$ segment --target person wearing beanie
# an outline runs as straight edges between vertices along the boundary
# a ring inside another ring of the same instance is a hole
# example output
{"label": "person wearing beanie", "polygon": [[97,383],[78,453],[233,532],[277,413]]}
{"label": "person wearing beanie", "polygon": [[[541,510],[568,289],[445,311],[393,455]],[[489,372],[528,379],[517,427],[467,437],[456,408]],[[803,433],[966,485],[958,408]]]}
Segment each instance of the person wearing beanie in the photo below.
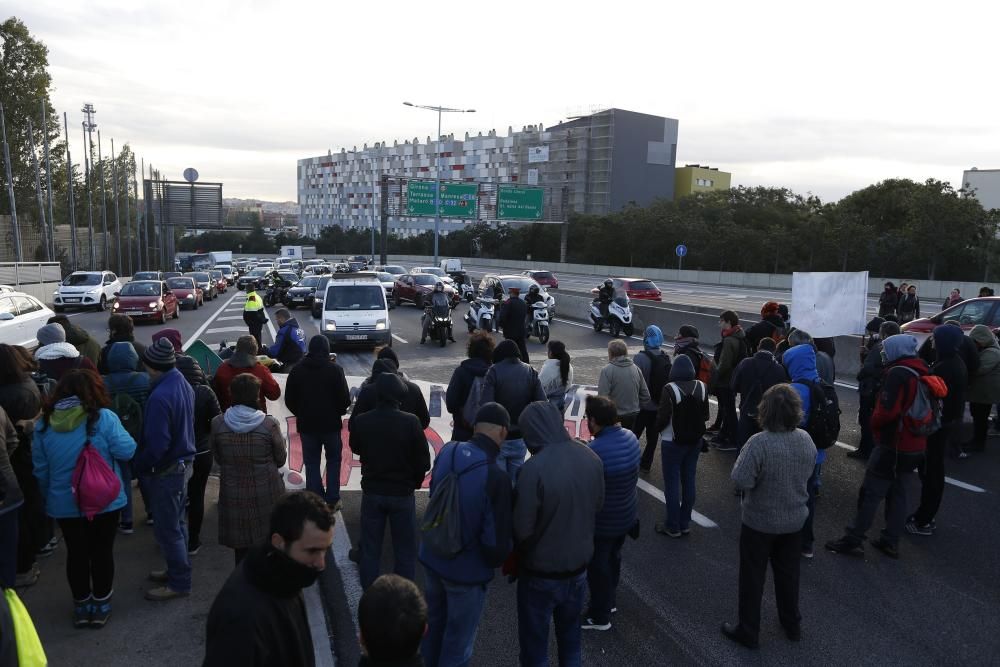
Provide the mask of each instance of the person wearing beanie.
{"label": "person wearing beanie", "polygon": [[[343,417],[351,406],[350,392],[343,369],[330,358],[330,342],[323,334],[316,334],[309,341],[307,354],[291,369],[286,382],[284,400],[286,406],[296,418],[297,430],[301,437],[303,460],[306,477],[306,488],[323,498],[336,513],[340,506],[340,478],[343,444],[341,436]],[[321,456],[325,453],[327,473],[325,483],[321,470]]]}
{"label": "person wearing beanie", "polygon": [[776,344],[772,338],[763,338],[759,343],[754,355],[741,361],[734,372],[731,384],[733,391],[740,396],[737,443],[737,447],[741,449],[749,438],[760,430],[757,420],[757,407],[761,397],[771,386],[788,381],[788,377],[784,368],[775,357]]}
{"label": "person wearing beanie", "polygon": [[378,401],[378,393],[375,385],[378,377],[384,373],[390,373],[400,378],[406,388],[406,396],[401,402],[400,409],[417,417],[423,429],[429,428],[430,416],[426,401],[419,386],[407,379],[403,373],[399,371],[398,364],[391,356],[383,356],[376,359],[373,364],[371,376],[364,381],[356,397],[349,421],[349,428],[353,428],[354,419],[359,416],[375,408]]}
{"label": "person wearing beanie", "polygon": [[[378,397],[375,408],[353,418],[350,425],[349,447],[361,460],[362,487],[360,553],[360,577],[362,586],[365,590],[379,577],[383,540],[386,522],[390,524],[394,554],[394,573],[412,580],[415,576],[416,558],[416,524],[414,490],[420,488],[430,465],[429,447],[419,418],[401,410],[400,405],[408,396],[407,385],[394,371],[380,372],[373,384]],[[387,359],[375,363],[392,364]]]}
{"label": "person wearing beanie", "polygon": [[650,325],[645,330],[643,338],[643,350],[633,358],[633,362],[640,371],[646,384],[650,399],[641,404],[639,412],[631,429],[637,438],[641,438],[644,431],[646,435],[646,445],[643,451],[640,469],[644,472],[650,472],[657,444],[659,440],[659,434],[654,428],[662,391],[668,381],[671,368],[670,356],[662,349],[664,339],[662,331],[657,325]]}
{"label": "person wearing beanie", "polygon": [[73,324],[65,314],[57,314],[48,319],[47,324],[56,324],[62,327],[65,331],[66,337],[66,341],[75,347],[83,357],[87,358],[90,362],[96,366],[99,362],[101,347],[97,341],[84,329]]}
{"label": "person wearing beanie", "polygon": [[134,340],[134,324],[130,316],[117,313],[109,316],[108,327],[109,336],[107,341],[100,351],[99,359],[97,363],[98,369],[103,375],[108,373],[107,355],[112,345],[118,342],[125,342],[132,346],[136,354],[136,366],[134,370],[143,371],[141,360],[147,346]]}
{"label": "person wearing beanie", "polygon": [[989,416],[993,405],[1000,402],[1000,347],[995,336],[990,328],[979,323],[971,329],[967,337],[976,345],[978,352],[978,367],[970,373],[967,395],[969,410],[973,420],[973,437],[965,446],[966,451],[984,451],[987,436]]}
{"label": "person wearing beanie", "polygon": [[784,336],[784,321],[778,311],[779,306],[776,302],[770,301],[765,303],[761,310],[761,320],[749,327],[746,331],[746,338],[751,354],[757,350],[761,340],[768,338],[772,339],[777,344]]}
{"label": "person wearing beanie", "polygon": [[[452,441],[467,441],[473,436],[474,424],[467,422],[466,405],[471,401],[476,402],[480,396],[472,394],[478,378],[481,382],[490,366],[495,345],[492,335],[488,332],[478,330],[469,335],[466,352],[467,356],[454,370],[448,383],[445,401],[446,406],[453,419]],[[550,348],[554,341],[549,341]],[[540,378],[545,371],[544,366]],[[470,410],[476,406],[470,406]]]}
{"label": "person wearing beanie", "polygon": [[[871,421],[877,445],[873,451],[867,465],[858,500],[856,515],[842,538],[827,543],[826,548],[834,553],[863,555],[865,535],[872,524],[880,504],[886,501],[886,524],[880,537],[871,544],[893,560],[899,557],[899,540],[904,528],[908,512],[907,488],[916,469],[923,464],[928,437],[913,432],[903,421],[917,394],[917,383],[930,373],[926,364],[917,357],[917,340],[910,334],[898,334],[885,339],[882,345],[885,368],[883,384]],[[990,329],[983,327],[991,337]]]}
{"label": "person wearing beanie", "polygon": [[78,349],[68,342],[66,338],[66,331],[60,324],[50,323],[40,328],[36,334],[39,345],[34,355],[41,373],[57,382],[68,372],[76,369],[97,371],[96,367],[90,359],[81,355]]}
{"label": "person wearing beanie", "polygon": [[176,359],[176,367],[193,387],[209,383],[208,379],[197,360],[183,353],[182,337],[180,332],[173,328],[165,328],[154,333],[151,337],[153,343],[162,338],[169,340],[174,348]]}
{"label": "person wearing beanie", "polygon": [[172,344],[167,339],[160,339],[146,349],[143,359],[151,380],[151,391],[144,410],[142,446],[135,458],[133,466],[137,475],[144,479],[150,503],[149,512],[155,517],[154,535],[166,562],[166,569],[152,571],[149,579],[163,585],[146,591],[146,599],[154,601],[164,601],[189,595],[192,586],[185,511],[187,484],[193,473],[193,462],[196,452],[194,428],[194,391],[182,374],[175,368],[176,358]]}
{"label": "person wearing beanie", "polygon": [[236,376],[242,373],[251,373],[261,381],[259,407],[263,412],[267,412],[266,400],[277,400],[281,395],[281,389],[269,369],[257,360],[257,342],[250,334],[238,337],[234,354],[219,367],[212,381],[212,385],[219,399],[220,407],[225,410],[232,405],[229,389],[229,385]]}
{"label": "person wearing beanie", "polygon": [[469,543],[453,558],[436,553],[425,541],[421,545],[419,559],[424,568],[429,619],[428,629],[420,649],[427,665],[466,665],[470,663],[476,634],[484,606],[488,584],[510,552],[512,536],[512,486],[506,471],[496,464],[501,444],[507,436],[511,418],[505,408],[497,403],[490,402],[482,405],[476,413],[473,435],[466,441],[455,441],[447,443],[436,456],[430,482],[431,494],[447,475],[456,474],[462,530]]}

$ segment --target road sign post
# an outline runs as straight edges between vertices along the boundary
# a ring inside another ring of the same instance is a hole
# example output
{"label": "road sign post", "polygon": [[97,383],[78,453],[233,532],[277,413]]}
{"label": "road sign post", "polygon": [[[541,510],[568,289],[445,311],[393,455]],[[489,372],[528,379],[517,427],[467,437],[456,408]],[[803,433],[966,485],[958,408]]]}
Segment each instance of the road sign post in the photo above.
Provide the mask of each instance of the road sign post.
{"label": "road sign post", "polygon": [[678,258],[678,271],[682,270],[682,263],[684,258],[688,252],[687,246],[683,244],[678,244],[675,249],[675,252]]}

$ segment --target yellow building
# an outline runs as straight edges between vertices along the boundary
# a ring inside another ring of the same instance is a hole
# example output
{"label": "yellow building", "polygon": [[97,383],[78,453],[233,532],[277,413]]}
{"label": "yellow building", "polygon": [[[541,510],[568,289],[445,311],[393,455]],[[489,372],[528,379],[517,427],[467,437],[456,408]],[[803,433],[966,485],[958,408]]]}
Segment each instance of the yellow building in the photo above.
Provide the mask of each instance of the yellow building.
{"label": "yellow building", "polygon": [[690,164],[675,169],[675,199],[690,195],[699,192],[731,189],[731,174],[706,165]]}

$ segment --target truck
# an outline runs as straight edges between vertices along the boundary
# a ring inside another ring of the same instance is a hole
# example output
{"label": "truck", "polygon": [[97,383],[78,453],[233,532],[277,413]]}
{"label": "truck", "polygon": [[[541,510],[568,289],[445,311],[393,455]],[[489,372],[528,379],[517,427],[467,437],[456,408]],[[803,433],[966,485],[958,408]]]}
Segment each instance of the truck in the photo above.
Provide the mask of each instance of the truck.
{"label": "truck", "polygon": [[311,259],[316,257],[316,250],[315,246],[282,246],[280,249],[280,256],[295,259]]}
{"label": "truck", "polygon": [[462,261],[458,258],[445,258],[440,261],[440,268],[446,273],[450,274],[454,272],[459,272],[463,271]]}
{"label": "truck", "polygon": [[214,251],[208,253],[213,262],[213,266],[224,265],[232,265],[233,259],[233,255],[232,251]]}

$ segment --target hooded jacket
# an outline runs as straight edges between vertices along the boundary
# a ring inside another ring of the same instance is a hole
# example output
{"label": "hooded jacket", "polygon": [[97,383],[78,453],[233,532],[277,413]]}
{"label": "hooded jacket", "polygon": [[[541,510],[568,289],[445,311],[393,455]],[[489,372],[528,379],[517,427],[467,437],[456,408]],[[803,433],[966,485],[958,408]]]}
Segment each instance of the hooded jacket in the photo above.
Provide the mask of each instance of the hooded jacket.
{"label": "hooded jacket", "polygon": [[899,299],[898,290],[894,287],[890,288],[885,288],[881,294],[879,300],[879,307],[878,316],[883,317],[887,315],[895,315]]}
{"label": "hooded jacket", "polygon": [[232,402],[229,387],[233,379],[241,373],[251,373],[261,381],[259,404],[260,409],[267,412],[266,400],[277,400],[281,395],[281,390],[270,371],[254,357],[237,353],[223,363],[218,369],[213,379],[212,384],[220,403],[220,407],[224,410],[231,406]]}
{"label": "hooded jacket", "polygon": [[765,350],[757,351],[753,356],[740,362],[732,376],[731,385],[733,392],[740,394],[740,413],[752,416],[757,414],[757,407],[763,394],[774,385],[789,381],[784,367],[776,359],[773,353]]}
{"label": "hooded jacket", "polygon": [[1000,402],[1000,346],[991,330],[986,325],[977,325],[969,332],[969,337],[976,345],[979,350],[979,364],[977,369],[970,374],[967,398],[970,403],[991,404]]}
{"label": "hooded jacket", "polygon": [[[87,414],[77,401],[77,405],[54,410],[47,427],[42,420],[36,427],[32,449],[34,472],[41,494],[45,499],[46,515],[55,518],[77,518],[82,516],[72,491],[72,478],[77,460],[87,439],[121,480],[120,461],[131,460],[136,451],[136,442],[125,430],[117,416],[110,409],[101,409],[89,435],[87,431]],[[118,496],[103,509],[102,513],[120,509],[126,505],[125,485],[123,480]]]}
{"label": "hooded jacket", "polygon": [[378,402],[376,385],[378,377],[384,373],[388,373],[399,377],[406,388],[406,394],[400,402],[400,410],[416,416],[422,429],[428,428],[430,421],[430,417],[426,402],[422,392],[416,384],[406,379],[398,370],[397,364],[390,359],[384,358],[375,360],[372,370],[372,376],[365,381],[358,392],[349,422],[349,428],[353,429],[356,418],[363,414],[376,408]]}
{"label": "hooded jacket", "polygon": [[719,352],[716,358],[718,366],[718,373],[717,378],[718,386],[728,388],[737,364],[749,354],[748,345],[744,331],[739,325],[723,334],[722,340],[719,345]]}
{"label": "hooded jacket", "polygon": [[325,353],[321,350],[313,353],[311,340],[309,353],[297,364],[291,370],[287,378],[284,398],[286,407],[296,416],[298,433],[310,433],[339,432],[342,427],[342,418],[347,412],[350,406],[350,392],[343,369],[337,364],[330,360],[328,343]]}
{"label": "hooded jacket", "polygon": [[292,317],[279,328],[276,334],[275,341],[267,350],[268,355],[284,364],[293,364],[301,360],[306,350],[305,334],[299,325],[296,318]]}
{"label": "hooded jacket", "polygon": [[141,362],[147,346],[123,336],[112,336],[101,349],[97,366],[100,373],[105,374],[109,373],[108,355],[112,347],[117,343],[125,343],[132,347],[136,355],[136,365],[131,370],[142,371],[143,367]]}
{"label": "hooded jacket", "polygon": [[19,485],[13,468],[10,462],[10,456],[19,446],[19,439],[17,431],[10,419],[4,411],[0,408],[0,437],[3,441],[0,445],[0,517],[18,507],[23,503],[24,497]]}
{"label": "hooded jacket", "polygon": [[194,392],[181,373],[174,368],[164,373],[152,382],[152,388],[144,411],[142,449],[136,457],[134,467],[137,474],[149,474],[168,467],[181,459],[191,460],[197,451],[194,430]]}
{"label": "hooded jacket", "polygon": [[476,378],[484,378],[489,368],[489,363],[479,358],[468,358],[463,360],[453,372],[448,384],[445,401],[447,410],[453,416],[453,423],[452,440],[463,441],[470,439],[473,434],[473,425],[465,423],[463,416],[464,407]]}
{"label": "hooded jacket", "polygon": [[67,321],[60,324],[66,332],[66,342],[74,346],[82,356],[86,358],[94,365],[98,364],[100,358],[101,348],[99,344],[86,330]]}
{"label": "hooded jacket", "polygon": [[[692,395],[701,383],[700,394],[703,398],[702,404],[699,408],[699,416],[702,421],[708,421],[710,414],[708,395],[708,388],[702,383],[696,379],[696,371],[688,356],[683,354],[676,357],[670,373],[669,381],[677,386],[684,395]],[[673,431],[671,427],[674,411],[673,391],[663,390],[656,420],[656,430],[660,435],[662,441],[674,441]]]}
{"label": "hooded jacket", "polygon": [[118,393],[125,393],[132,397],[141,407],[145,406],[150,390],[150,379],[147,373],[134,370],[139,362],[137,354],[131,344],[127,342],[116,342],[109,346],[105,362],[108,369],[103,377],[106,388],[110,397]]}
{"label": "hooded jacket", "polygon": [[596,518],[604,503],[604,475],[601,460],[590,448],[568,436],[560,411],[545,400],[529,404],[521,414],[521,425],[525,441],[532,454],[525,462],[518,476],[513,517],[513,534],[521,568],[526,574],[542,577],[564,578],[584,572],[593,555]]}
{"label": "hooded jacket", "polygon": [[650,393],[650,399],[640,405],[640,410],[653,411],[658,409],[658,404],[654,401],[650,387],[653,357],[661,356],[666,360],[667,368],[667,374],[669,374],[671,364],[669,356],[662,350],[663,336],[661,330],[656,325],[650,325],[645,329],[643,341],[644,350],[633,357],[633,362],[640,371]]}
{"label": "hooded jacket", "polygon": [[77,348],[67,342],[58,342],[39,347],[35,352],[35,358],[38,363],[39,371],[48,377],[58,382],[68,371],[79,369],[97,371],[96,367],[90,359],[81,355]]}
{"label": "hooded jacket", "polygon": [[613,425],[601,429],[589,444],[602,462],[604,479],[604,503],[596,518],[595,536],[601,538],[617,538],[629,532],[638,520],[638,491],[637,486],[641,453],[637,437],[632,432],[617,425]]}
{"label": "hooded jacket", "polygon": [[783,355],[782,360],[791,381],[791,385],[799,395],[802,402],[803,419],[799,426],[805,429],[811,406],[810,393],[810,386],[804,382],[820,382],[820,377],[817,370],[816,359],[816,353],[813,347],[807,344],[801,344],[788,349]]}
{"label": "hooded jacket", "polygon": [[907,429],[901,428],[900,421],[913,402],[917,389],[918,375],[925,375],[929,372],[925,362],[916,357],[917,349],[916,339],[912,335],[898,334],[885,339],[882,344],[886,367],[881,391],[871,421],[873,433],[878,444],[903,453],[920,453],[926,449],[926,436],[915,435]]}
{"label": "hooded jacket", "polygon": [[932,334],[937,358],[930,372],[943,378],[949,392],[942,400],[942,423],[946,424],[959,421],[963,418],[969,377],[966,367],[958,353],[961,343],[966,337],[960,328],[951,326],[937,326]]}
{"label": "hooded jacket", "polygon": [[486,373],[483,387],[481,404],[497,402],[509,412],[511,423],[508,433],[508,439],[520,438],[519,417],[527,405],[535,401],[545,401],[546,397],[536,372],[533,367],[521,361],[516,343],[510,340],[503,340],[494,350],[494,363]]}
{"label": "hooded jacket", "polygon": [[643,404],[651,404],[651,398],[646,382],[641,371],[628,356],[620,356],[612,359],[601,371],[598,382],[598,396],[607,396],[614,401],[619,416],[637,414]]}

